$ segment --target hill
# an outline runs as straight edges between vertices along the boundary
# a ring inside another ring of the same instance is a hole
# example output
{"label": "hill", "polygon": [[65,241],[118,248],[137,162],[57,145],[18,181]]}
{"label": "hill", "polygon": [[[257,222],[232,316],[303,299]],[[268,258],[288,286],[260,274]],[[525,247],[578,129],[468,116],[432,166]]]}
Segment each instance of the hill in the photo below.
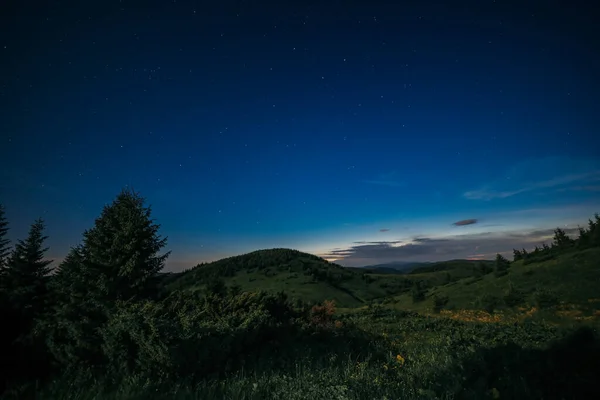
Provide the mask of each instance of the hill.
{"label": "hill", "polygon": [[428,265],[432,263],[428,262],[419,262],[398,261],[394,262],[386,263],[381,264],[369,265],[361,267],[361,269],[375,272],[376,270],[380,273],[404,273],[409,272],[418,267]]}
{"label": "hill", "polygon": [[243,291],[263,290],[269,292],[283,291],[292,298],[314,303],[326,300],[335,300],[339,307],[349,308],[361,306],[372,300],[408,291],[412,281],[400,275],[376,275],[373,270],[365,270],[358,268],[346,268],[313,255],[290,249],[267,249],[232,257],[205,264],[201,264],[175,277],[170,277],[165,284],[165,290],[169,292],[181,290],[204,290],[216,280],[220,280],[228,288],[236,287]]}
{"label": "hill", "polygon": [[[510,314],[532,309],[557,322],[564,320],[597,320],[599,316],[600,298],[598,290],[600,279],[600,248],[571,251],[539,262],[527,263],[521,260],[510,263],[507,273],[499,276],[493,273],[474,275],[441,285],[430,286],[426,292],[425,301],[415,303],[408,293],[393,298],[394,308],[430,313],[432,309],[435,298],[448,298],[446,308],[452,310],[475,310],[486,309],[497,314],[501,313]],[[415,275],[426,277],[440,272],[433,271]]]}

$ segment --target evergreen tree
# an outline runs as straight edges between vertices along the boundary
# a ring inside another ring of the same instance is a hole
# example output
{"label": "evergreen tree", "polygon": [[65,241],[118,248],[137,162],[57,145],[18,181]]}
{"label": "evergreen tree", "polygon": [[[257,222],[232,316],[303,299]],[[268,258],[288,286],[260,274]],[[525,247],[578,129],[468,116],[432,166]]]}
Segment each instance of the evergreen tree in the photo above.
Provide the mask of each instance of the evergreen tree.
{"label": "evergreen tree", "polygon": [[509,266],[510,264],[508,260],[500,254],[497,254],[496,256],[494,268],[495,274],[498,277],[502,276],[506,274]]}
{"label": "evergreen tree", "polygon": [[9,247],[10,241],[7,237],[8,229],[8,221],[6,220],[4,207],[0,203],[0,272],[3,271],[7,258],[10,253],[10,249]]}
{"label": "evergreen tree", "polygon": [[423,287],[422,282],[418,281],[414,281],[411,291],[411,292],[413,303],[421,302],[421,301],[425,300],[426,289]]}
{"label": "evergreen tree", "polygon": [[138,194],[130,190],[125,189],[117,197],[111,205],[105,206],[101,215],[95,222],[95,226],[84,233],[83,249],[86,267],[94,278],[95,285],[99,288],[99,294],[105,301],[126,300],[138,297],[146,297],[155,289],[152,285],[154,276],[163,268],[164,264],[170,253],[158,255],[159,251],[166,245],[167,238],[161,238],[158,233],[160,226],[151,219],[151,208],[144,206],[144,199]]}
{"label": "evergreen tree", "polygon": [[588,230],[587,232],[585,228],[579,227],[578,229],[579,235],[576,242],[578,248],[582,249],[590,246],[590,234]]}
{"label": "evergreen tree", "polygon": [[73,248],[58,269],[55,284],[58,294],[58,304],[55,311],[56,321],[54,325],[48,327],[48,345],[55,357],[64,364],[85,364],[96,367],[104,362],[104,357],[101,351],[103,340],[99,331],[114,313],[119,302],[151,297],[159,291],[155,277],[162,268],[169,253],[159,255],[158,253],[166,243],[166,238],[161,238],[158,234],[159,227],[151,218],[151,209],[144,206],[144,199],[130,190],[123,190],[110,205],[105,206],[100,216],[96,219],[94,227],[84,232],[84,239],[81,245]]}
{"label": "evergreen tree", "polygon": [[590,245],[593,246],[600,246],[600,215],[596,213],[594,216],[595,221],[590,220],[589,222],[590,228]]}
{"label": "evergreen tree", "polygon": [[523,257],[522,253],[518,250],[517,249],[513,249],[513,261],[518,261],[522,259]]}
{"label": "evergreen tree", "polygon": [[27,239],[17,241],[6,263],[2,276],[3,349],[1,351],[4,371],[9,373],[5,378],[10,381],[17,381],[21,379],[39,379],[48,372],[49,362],[43,341],[36,333],[36,325],[47,314],[49,297],[48,284],[51,260],[45,260],[45,254],[48,248],[43,245],[47,238],[44,234],[44,221],[39,219],[31,226]]}
{"label": "evergreen tree", "polygon": [[523,248],[521,252],[522,256],[522,260],[523,258],[524,260],[528,258],[529,257],[529,253],[527,252],[525,248]]}
{"label": "evergreen tree", "polygon": [[44,234],[45,225],[42,219],[38,219],[31,227],[27,239],[18,241],[9,257],[4,270],[3,279],[10,303],[14,307],[34,316],[40,315],[45,301],[44,297],[47,292],[48,275],[52,270],[49,266],[53,261],[44,259],[44,255],[48,249],[44,247],[44,243],[47,238]]}
{"label": "evergreen tree", "polygon": [[564,230],[557,228],[554,232],[554,236],[552,245],[555,247],[559,250],[564,250],[570,248],[573,244],[573,240],[566,234]]}

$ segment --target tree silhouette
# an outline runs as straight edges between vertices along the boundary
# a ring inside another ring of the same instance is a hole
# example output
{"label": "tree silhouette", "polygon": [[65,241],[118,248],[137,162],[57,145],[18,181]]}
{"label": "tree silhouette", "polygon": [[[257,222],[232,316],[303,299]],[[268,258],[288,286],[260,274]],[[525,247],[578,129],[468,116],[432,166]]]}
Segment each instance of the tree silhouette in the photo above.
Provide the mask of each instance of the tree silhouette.
{"label": "tree silhouette", "polygon": [[9,248],[10,241],[7,237],[8,230],[9,230],[8,226],[8,222],[6,219],[4,206],[0,204],[0,272],[4,268],[7,258],[10,253],[10,246]]}

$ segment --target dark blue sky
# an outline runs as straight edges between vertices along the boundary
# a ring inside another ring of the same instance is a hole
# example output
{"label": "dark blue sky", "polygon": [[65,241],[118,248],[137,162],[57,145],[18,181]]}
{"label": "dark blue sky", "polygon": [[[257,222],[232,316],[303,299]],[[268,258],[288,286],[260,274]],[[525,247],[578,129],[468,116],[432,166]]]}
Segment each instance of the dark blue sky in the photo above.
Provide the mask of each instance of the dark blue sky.
{"label": "dark blue sky", "polygon": [[[122,187],[129,185],[146,197],[173,251],[168,268],[175,269],[260,248],[291,247],[336,259],[343,265],[361,265],[398,260],[434,260],[463,257],[480,258],[547,240],[548,229],[559,225],[573,228],[600,210],[600,137],[598,133],[600,52],[594,10],[573,2],[433,1],[399,2],[356,1],[271,2],[131,1],[107,0],[100,2],[55,2],[51,5],[9,1],[0,6],[1,202],[5,203],[15,237],[23,235],[34,218],[41,216],[47,221],[51,256],[59,261]],[[476,223],[457,226],[453,222],[476,218]]]}

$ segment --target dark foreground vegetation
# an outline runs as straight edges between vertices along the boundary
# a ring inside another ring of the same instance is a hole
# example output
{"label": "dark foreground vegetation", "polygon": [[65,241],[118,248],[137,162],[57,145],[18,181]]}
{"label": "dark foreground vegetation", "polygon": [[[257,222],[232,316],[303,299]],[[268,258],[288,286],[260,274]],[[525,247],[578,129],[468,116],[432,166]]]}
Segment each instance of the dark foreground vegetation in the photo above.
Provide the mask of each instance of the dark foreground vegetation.
{"label": "dark foreground vegetation", "polygon": [[[126,190],[102,210],[93,227],[83,233],[83,239],[54,270],[46,257],[44,224],[41,219],[32,224],[28,237],[11,246],[7,238],[8,224],[0,207],[0,303],[3,319],[1,394],[3,398],[74,399],[421,399],[448,398],[475,399],[598,399],[600,368],[600,339],[596,330],[600,292],[600,218],[596,215],[574,240],[557,228],[552,246],[516,251],[512,262],[499,255],[494,262],[429,265],[409,274],[378,274],[346,269],[311,255],[284,249],[260,251],[199,266],[180,274],[160,273],[169,253],[161,252],[166,243],[141,196]],[[533,286],[533,274],[539,278]]]}

